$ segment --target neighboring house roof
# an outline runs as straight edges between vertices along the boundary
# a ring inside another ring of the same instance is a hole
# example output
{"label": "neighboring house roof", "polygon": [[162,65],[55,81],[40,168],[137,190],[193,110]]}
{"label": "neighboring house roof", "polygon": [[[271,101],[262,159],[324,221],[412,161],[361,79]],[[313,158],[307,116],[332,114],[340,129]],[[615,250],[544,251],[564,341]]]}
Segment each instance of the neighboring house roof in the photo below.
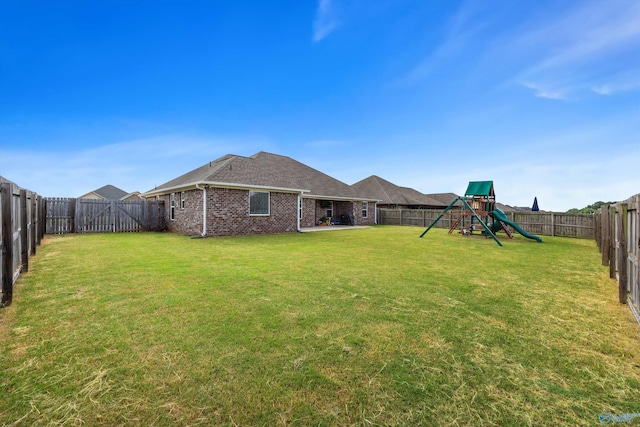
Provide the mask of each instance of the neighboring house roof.
{"label": "neighboring house roof", "polygon": [[504,212],[508,212],[519,211],[520,209],[507,205],[497,202],[495,203],[495,207],[503,211]]}
{"label": "neighboring house roof", "polygon": [[139,200],[144,199],[141,197],[141,193],[138,191],[134,191],[134,192],[126,194],[126,195],[120,198],[120,200]]}
{"label": "neighboring house roof", "polygon": [[125,196],[129,194],[125,191],[118,188],[112,185],[106,185],[96,190],[94,190],[79,197],[82,198],[96,198],[110,200],[118,200]]}
{"label": "neighboring house roof", "polygon": [[352,185],[359,193],[379,200],[379,204],[384,205],[426,206],[435,208],[446,207],[447,204],[420,192],[412,188],[399,186],[375,175],[373,175]]}
{"label": "neighboring house roof", "polygon": [[[457,194],[453,193],[429,193],[431,194],[426,194],[426,195],[439,201],[444,204],[445,207],[450,205],[455,199],[459,197]],[[463,204],[460,201],[456,202],[456,206],[459,206]]]}
{"label": "neighboring house roof", "polygon": [[310,167],[288,157],[264,152],[260,152],[248,157],[228,154],[163,184],[145,193],[147,197],[202,185],[241,188],[258,188],[276,190],[285,190],[303,193],[305,197],[311,197],[333,199],[370,200],[359,197],[356,191],[348,185]]}

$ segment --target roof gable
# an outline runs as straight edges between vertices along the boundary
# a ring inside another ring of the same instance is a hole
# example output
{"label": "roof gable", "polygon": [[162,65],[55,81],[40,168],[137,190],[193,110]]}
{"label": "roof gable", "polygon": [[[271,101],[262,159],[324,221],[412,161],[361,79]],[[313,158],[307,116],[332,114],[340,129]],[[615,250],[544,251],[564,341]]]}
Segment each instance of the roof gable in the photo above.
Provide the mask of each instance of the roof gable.
{"label": "roof gable", "polygon": [[254,161],[250,158],[234,155],[226,155],[218,159],[208,163],[161,185],[154,190],[166,190],[190,186],[198,184],[227,184],[263,187],[297,189],[301,190],[283,176],[274,174],[269,171],[262,168]]}
{"label": "roof gable", "polygon": [[264,152],[260,152],[248,157],[228,154],[163,184],[148,192],[147,196],[161,193],[165,193],[201,184],[241,187],[252,187],[278,189],[285,189],[297,192],[304,192],[306,197],[311,197],[333,199],[337,198],[350,199],[363,199],[354,188],[340,181],[310,167],[289,157]]}
{"label": "roof gable", "polygon": [[106,185],[98,189],[92,191],[80,197],[85,198],[89,197],[94,194],[99,197],[103,198],[107,200],[118,200],[128,194],[130,194],[125,191],[112,185]]}
{"label": "roof gable", "polygon": [[305,196],[318,196],[348,198],[360,198],[356,190],[349,185],[289,157],[265,152],[260,152],[251,156],[261,168],[274,174],[282,175],[296,186],[308,189],[310,193]]}

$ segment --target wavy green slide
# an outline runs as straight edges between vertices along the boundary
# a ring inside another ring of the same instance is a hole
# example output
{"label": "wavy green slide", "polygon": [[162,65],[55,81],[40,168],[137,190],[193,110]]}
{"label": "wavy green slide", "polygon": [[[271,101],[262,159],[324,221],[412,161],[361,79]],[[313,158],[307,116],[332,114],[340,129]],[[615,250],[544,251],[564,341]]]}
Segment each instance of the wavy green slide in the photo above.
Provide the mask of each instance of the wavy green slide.
{"label": "wavy green slide", "polygon": [[537,241],[538,242],[542,242],[542,240],[539,236],[528,233],[515,223],[510,220],[503,211],[499,209],[494,210],[489,213],[495,220],[501,221],[510,226],[523,236]]}

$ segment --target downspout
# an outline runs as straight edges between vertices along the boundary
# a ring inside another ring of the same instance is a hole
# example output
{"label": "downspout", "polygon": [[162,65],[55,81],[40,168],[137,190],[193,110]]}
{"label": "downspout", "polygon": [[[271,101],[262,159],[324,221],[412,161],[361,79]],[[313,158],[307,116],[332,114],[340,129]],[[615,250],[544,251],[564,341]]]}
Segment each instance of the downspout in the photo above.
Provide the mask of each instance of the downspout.
{"label": "downspout", "polygon": [[374,224],[378,224],[378,213],[377,202],[375,202],[374,205]]}
{"label": "downspout", "polygon": [[297,231],[299,232],[301,231],[301,227],[300,218],[302,213],[301,198],[301,194],[300,192],[297,196]]}
{"label": "downspout", "polygon": [[196,189],[199,189],[203,191],[203,227],[201,237],[206,237],[207,229],[207,190],[206,186],[200,187],[197,183],[196,185]]}

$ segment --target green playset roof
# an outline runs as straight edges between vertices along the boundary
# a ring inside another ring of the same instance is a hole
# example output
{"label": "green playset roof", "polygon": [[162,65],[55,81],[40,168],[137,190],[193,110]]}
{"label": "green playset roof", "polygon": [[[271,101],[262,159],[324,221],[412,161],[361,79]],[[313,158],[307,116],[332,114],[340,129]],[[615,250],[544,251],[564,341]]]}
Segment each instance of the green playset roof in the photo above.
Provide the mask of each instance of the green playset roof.
{"label": "green playset roof", "polygon": [[469,184],[467,189],[465,193],[465,197],[476,196],[495,196],[493,185],[493,181],[473,181],[468,183]]}

